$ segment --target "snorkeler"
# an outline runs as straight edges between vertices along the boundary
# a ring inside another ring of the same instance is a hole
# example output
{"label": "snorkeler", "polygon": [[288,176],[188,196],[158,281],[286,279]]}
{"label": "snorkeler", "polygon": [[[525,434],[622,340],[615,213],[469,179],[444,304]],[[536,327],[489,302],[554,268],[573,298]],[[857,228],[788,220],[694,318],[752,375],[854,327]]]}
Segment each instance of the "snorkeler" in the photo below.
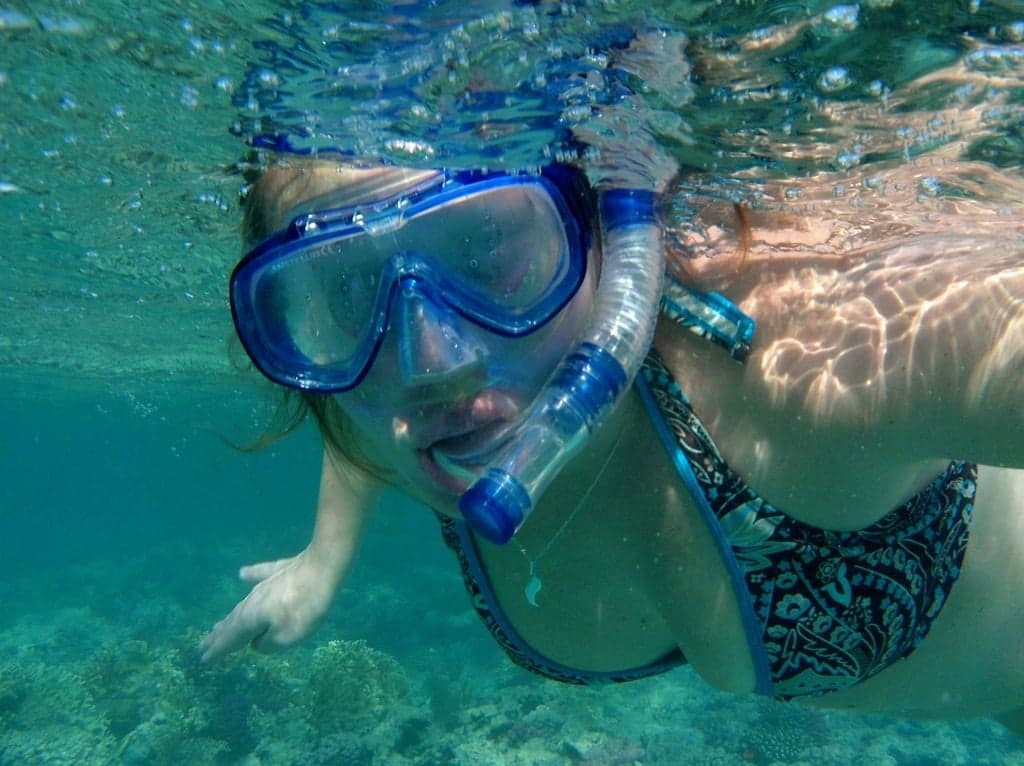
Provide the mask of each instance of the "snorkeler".
{"label": "snorkeler", "polygon": [[[743,254],[719,293],[696,288],[718,280],[729,257],[671,260],[667,282],[653,190],[592,189],[581,172],[557,165],[539,173],[454,173],[349,165],[330,159],[289,158],[269,165],[247,200],[246,229],[251,249],[231,275],[231,302],[238,335],[254,363],[270,380],[300,393],[321,427],[325,447],[316,525],[310,545],[296,557],[242,568],[254,589],[202,642],[206,661],[246,646],[269,652],[291,644],[313,630],[345,576],[382,486],[390,484],[436,510],[481,618],[515,663],[572,684],[636,679],[688,662],[715,687],[840,708],[929,717],[999,716],[1019,733],[1024,693],[1024,421],[1024,284],[1018,215],[971,218],[941,210],[889,234],[840,239],[846,228],[820,211],[813,225],[710,205],[704,212]],[[965,636],[986,636],[985,652],[963,652]]]}

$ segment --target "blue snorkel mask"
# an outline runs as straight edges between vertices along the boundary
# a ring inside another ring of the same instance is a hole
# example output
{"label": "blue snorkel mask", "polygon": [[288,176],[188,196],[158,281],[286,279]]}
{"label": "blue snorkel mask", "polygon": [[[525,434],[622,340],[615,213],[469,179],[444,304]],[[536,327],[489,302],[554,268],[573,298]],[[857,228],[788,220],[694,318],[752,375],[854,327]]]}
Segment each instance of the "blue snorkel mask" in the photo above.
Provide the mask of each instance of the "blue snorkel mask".
{"label": "blue snorkel mask", "polygon": [[[230,293],[233,316],[240,339],[258,369],[281,385],[324,393],[347,391],[359,385],[379,351],[398,290],[409,289],[497,335],[521,338],[552,320],[577,291],[585,274],[590,227],[567,182],[572,171],[555,166],[538,175],[429,172],[416,174],[414,183],[367,203],[333,207],[296,217],[289,226],[249,252],[232,273]],[[655,218],[653,192],[613,189],[599,196],[604,256],[596,307],[582,338],[529,409],[515,434],[460,499],[459,508],[473,529],[496,544],[507,542],[530,514],[544,489],[611,411],[631,383],[653,338],[664,271],[660,227]],[[529,251],[517,235],[529,234]]]}
{"label": "blue snorkel mask", "polygon": [[589,233],[580,220],[581,214],[561,188],[568,182],[566,169],[557,168],[540,175],[427,172],[414,175],[414,183],[369,203],[332,207],[298,216],[285,228],[249,252],[234,270],[230,285],[231,304],[237,332],[254,364],[270,379],[288,387],[326,393],[344,392],[357,387],[371,367],[383,341],[398,293],[411,291],[443,312],[452,311],[489,332],[506,337],[521,337],[536,331],[559,313],[577,291],[585,276]]}

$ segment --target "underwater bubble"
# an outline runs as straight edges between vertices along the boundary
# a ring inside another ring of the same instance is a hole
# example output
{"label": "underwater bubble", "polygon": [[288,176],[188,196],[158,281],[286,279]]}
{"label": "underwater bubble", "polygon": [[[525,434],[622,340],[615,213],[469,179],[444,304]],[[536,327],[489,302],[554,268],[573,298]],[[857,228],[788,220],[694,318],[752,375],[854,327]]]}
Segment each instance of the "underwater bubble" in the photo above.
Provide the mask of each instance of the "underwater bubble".
{"label": "underwater bubble", "polygon": [[860,148],[855,148],[840,153],[837,157],[836,161],[838,166],[843,169],[848,169],[857,165],[862,161],[863,154]]}
{"label": "underwater bubble", "polygon": [[819,78],[818,83],[819,88],[824,91],[830,93],[840,91],[849,87],[853,83],[853,79],[846,68],[841,66],[835,66],[825,70]]}
{"label": "underwater bubble", "polygon": [[261,85],[269,87],[277,87],[280,85],[281,81],[280,75],[275,71],[268,69],[261,69],[258,74],[258,80]]}
{"label": "underwater bubble", "polygon": [[569,124],[577,124],[585,121],[589,119],[591,115],[591,107],[586,104],[581,104],[568,107],[562,113],[562,120]]}
{"label": "underwater bubble", "polygon": [[917,136],[917,129],[911,126],[905,125],[897,128],[896,133],[897,137],[903,141],[907,142],[915,140]]}
{"label": "underwater bubble", "polygon": [[826,12],[823,18],[830,25],[841,31],[853,31],[858,27],[859,6],[855,4],[844,4],[835,6]]}
{"label": "underwater bubble", "polygon": [[229,76],[220,76],[214,82],[214,87],[221,91],[229,94],[233,93],[235,88],[234,82]]}
{"label": "underwater bubble", "polygon": [[939,195],[942,189],[942,185],[939,179],[933,176],[929,176],[921,179],[918,183],[918,199],[925,198],[935,197]]}
{"label": "underwater bubble", "polygon": [[1006,118],[1010,113],[1006,106],[1000,105],[984,109],[981,114],[981,120],[983,124],[990,125],[1000,125],[1005,122]]}
{"label": "underwater bubble", "polygon": [[92,24],[86,21],[70,17],[54,17],[41,15],[36,18],[43,30],[50,33],[74,35],[88,33],[92,28]]}
{"label": "underwater bubble", "polygon": [[33,26],[33,20],[29,17],[17,11],[10,9],[4,8],[0,10],[0,30],[11,30],[24,29]]}
{"label": "underwater bubble", "polygon": [[750,33],[749,38],[752,42],[761,43],[771,41],[777,33],[777,28],[773,26],[764,26],[756,28]]}
{"label": "underwater bubble", "polygon": [[787,200],[798,200],[804,196],[804,190],[798,187],[790,187],[785,190],[784,195]]}
{"label": "underwater bubble", "polygon": [[964,63],[969,70],[986,73],[993,73],[1009,71],[1017,71],[1024,68],[1024,47],[1010,46],[1000,46],[973,51],[964,57]]}
{"label": "underwater bubble", "polygon": [[440,119],[440,115],[436,115],[429,107],[421,103],[414,103],[409,108],[410,115],[416,119],[422,121],[437,121]]}
{"label": "underwater bubble", "polygon": [[872,175],[864,179],[863,182],[864,187],[876,191],[880,191],[884,190],[885,182],[881,176],[877,175]]}
{"label": "underwater bubble", "polygon": [[954,91],[955,98],[963,102],[969,101],[975,93],[977,89],[977,85],[971,81],[957,87]]}
{"label": "underwater bubble", "polygon": [[387,151],[405,155],[409,157],[417,157],[430,158],[434,156],[436,152],[433,146],[425,142],[403,139],[393,139],[385,143]]}
{"label": "underwater bubble", "polygon": [[194,108],[199,105],[199,91],[194,86],[186,85],[182,87],[180,98],[180,103],[187,107]]}
{"label": "underwater bubble", "polygon": [[230,207],[224,198],[219,194],[215,192],[201,192],[197,195],[199,202],[211,205],[219,210],[220,212],[225,213],[229,211]]}

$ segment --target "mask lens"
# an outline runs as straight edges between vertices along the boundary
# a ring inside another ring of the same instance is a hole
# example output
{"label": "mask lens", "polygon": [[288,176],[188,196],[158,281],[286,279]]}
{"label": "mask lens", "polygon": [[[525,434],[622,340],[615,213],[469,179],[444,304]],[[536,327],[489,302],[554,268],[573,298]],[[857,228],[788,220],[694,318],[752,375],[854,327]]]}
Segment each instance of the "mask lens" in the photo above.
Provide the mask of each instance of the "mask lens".
{"label": "mask lens", "polygon": [[368,368],[387,326],[394,288],[402,280],[413,276],[452,308],[483,327],[503,335],[520,335],[544,324],[566,303],[581,282],[585,263],[576,223],[552,186],[537,179],[500,177],[446,190],[405,209],[390,207],[368,221],[326,217],[316,225],[257,249],[239,264],[232,281],[232,299],[238,333],[257,366],[274,379],[289,385],[339,391],[355,385]]}
{"label": "mask lens", "polygon": [[345,363],[357,353],[372,313],[380,282],[380,257],[370,241],[359,242],[350,238],[316,245],[293,255],[279,265],[266,268],[255,286],[255,310],[264,326],[286,336],[295,351],[316,366],[331,367]]}
{"label": "mask lens", "polygon": [[410,221],[401,231],[402,245],[412,251],[421,251],[449,280],[483,304],[495,307],[495,320],[527,314],[555,287],[568,268],[568,243],[560,215],[548,193],[540,186],[520,184],[482,191],[458,199]]}

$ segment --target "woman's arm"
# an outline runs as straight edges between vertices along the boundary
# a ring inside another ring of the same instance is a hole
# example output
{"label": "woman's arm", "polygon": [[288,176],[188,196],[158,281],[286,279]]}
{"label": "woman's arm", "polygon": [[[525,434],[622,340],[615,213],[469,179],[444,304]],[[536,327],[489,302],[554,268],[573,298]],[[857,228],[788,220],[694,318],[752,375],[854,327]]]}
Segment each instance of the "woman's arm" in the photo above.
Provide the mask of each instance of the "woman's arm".
{"label": "woman's arm", "polygon": [[310,555],[324,571],[333,573],[336,578],[333,584],[336,589],[354,557],[368,521],[377,504],[382,486],[366,473],[333,456],[329,448],[325,448],[321,474],[317,513],[312,539],[307,549]]}
{"label": "woman's arm", "polygon": [[866,428],[875,430],[880,441],[908,459],[961,458],[989,464],[1024,467],[1024,281],[1024,238],[1016,223],[962,215],[945,232],[907,227],[895,237],[869,243],[849,254],[852,265],[842,267],[816,282],[809,272],[796,271],[790,285],[762,305],[767,338],[757,361],[761,363],[764,383],[793,412],[801,412],[820,427],[862,434]]}
{"label": "woman's arm", "polygon": [[252,590],[203,640],[200,647],[203,661],[213,661],[248,644],[259,651],[273,651],[291,645],[311,632],[327,612],[336,591],[349,571],[369,518],[378,501],[381,486],[377,481],[337,459],[325,448],[321,475],[317,515],[312,539],[306,549],[294,557],[242,567],[238,575],[243,581],[256,583]]}
{"label": "woman's arm", "polygon": [[[912,460],[962,458],[985,463],[1024,467],[1024,235],[1024,181],[986,166],[937,160],[930,164],[922,160],[881,170],[869,179],[832,175],[802,180],[799,202],[786,202],[781,187],[774,203],[768,188],[765,208],[745,211],[749,249],[744,253],[741,225],[730,203],[712,202],[672,231],[670,268],[692,284],[725,292],[759,323],[742,384],[761,421],[769,412],[788,424],[796,421],[839,442],[871,443],[894,459]],[[741,373],[725,368],[726,379]]]}
{"label": "woman's arm", "polygon": [[913,405],[920,409],[932,429],[925,434],[933,455],[960,457],[991,465],[1024,467],[1024,232],[1019,225],[981,227],[966,218],[961,234],[917,243],[943,253],[931,273],[930,293],[918,298],[919,307],[905,319],[909,365],[906,371]]}

